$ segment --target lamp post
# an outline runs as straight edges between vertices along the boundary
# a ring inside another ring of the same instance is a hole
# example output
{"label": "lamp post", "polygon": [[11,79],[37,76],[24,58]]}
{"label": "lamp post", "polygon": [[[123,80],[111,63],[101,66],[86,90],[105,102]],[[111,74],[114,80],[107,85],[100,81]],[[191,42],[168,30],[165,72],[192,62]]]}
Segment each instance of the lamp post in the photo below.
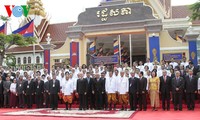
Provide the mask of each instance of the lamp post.
{"label": "lamp post", "polygon": [[49,45],[52,39],[51,37],[50,39],[50,33],[47,33],[47,37],[46,40],[48,45]]}

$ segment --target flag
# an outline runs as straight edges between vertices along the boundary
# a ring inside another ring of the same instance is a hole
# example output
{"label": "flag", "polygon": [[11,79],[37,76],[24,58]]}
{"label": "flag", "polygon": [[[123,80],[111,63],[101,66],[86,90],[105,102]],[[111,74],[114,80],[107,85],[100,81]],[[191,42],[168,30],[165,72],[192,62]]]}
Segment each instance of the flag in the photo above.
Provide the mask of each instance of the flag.
{"label": "flag", "polygon": [[20,34],[24,36],[25,37],[33,37],[34,35],[34,23],[32,19],[30,22],[23,26],[14,31],[13,30],[13,34]]}
{"label": "flag", "polygon": [[0,27],[0,33],[6,34],[6,23],[1,26]]}
{"label": "flag", "polygon": [[93,54],[96,52],[96,41],[94,39],[94,41],[90,43],[89,48],[90,53]]}
{"label": "flag", "polygon": [[119,55],[119,40],[115,40],[113,45],[114,49],[114,55]]}
{"label": "flag", "polygon": [[186,42],[186,39],[185,39],[177,34],[176,35],[175,41],[176,40],[177,41]]}

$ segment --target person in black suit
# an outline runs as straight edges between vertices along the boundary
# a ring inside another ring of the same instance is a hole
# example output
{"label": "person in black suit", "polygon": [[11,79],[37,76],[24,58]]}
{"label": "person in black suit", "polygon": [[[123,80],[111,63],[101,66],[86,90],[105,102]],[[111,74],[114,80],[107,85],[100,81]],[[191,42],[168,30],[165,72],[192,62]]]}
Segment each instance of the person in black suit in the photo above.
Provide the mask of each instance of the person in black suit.
{"label": "person in black suit", "polygon": [[131,77],[129,79],[129,96],[130,110],[134,110],[134,112],[137,108],[137,92],[138,78],[135,77],[135,72],[131,72],[130,75],[131,73]]}
{"label": "person in black suit", "polygon": [[49,108],[50,99],[49,92],[49,82],[51,78],[50,77],[49,75],[47,78],[48,81],[44,83],[44,99],[45,107],[48,108]]}
{"label": "person in black suit", "polygon": [[9,75],[7,78],[6,76],[6,81],[3,82],[3,86],[4,90],[3,95],[4,93],[4,107],[8,108],[9,107],[10,97],[10,87],[11,83]]}
{"label": "person in black suit", "polygon": [[36,106],[37,108],[41,108],[43,103],[43,99],[44,87],[44,81],[42,81],[40,75],[39,77],[38,75],[37,80],[35,83],[35,93],[36,97],[35,95],[36,101]]}
{"label": "person in black suit", "polygon": [[107,96],[105,89],[106,78],[105,77],[105,72],[102,72],[101,74],[101,78],[100,78],[102,82],[103,86],[102,93],[103,91],[102,98],[102,109],[103,107],[106,111],[108,109],[108,105]]}
{"label": "person in black suit", "polygon": [[4,91],[3,87],[3,83],[2,76],[0,76],[0,108],[3,107],[3,89]]}
{"label": "person in black suit", "polygon": [[184,86],[184,80],[181,76],[180,78],[180,72],[178,71],[176,71],[175,76],[172,80],[171,82],[172,84],[172,90],[174,97],[174,110],[177,111],[178,107],[177,106],[179,103],[179,110],[182,111],[182,101]]}
{"label": "person in black suit", "polygon": [[53,74],[53,79],[49,81],[49,86],[50,100],[52,110],[57,110],[58,106],[58,95],[60,91],[60,84],[59,80],[56,79],[56,74]]}
{"label": "person in black suit", "polygon": [[141,111],[142,109],[142,105],[143,107],[143,109],[145,112],[147,108],[146,97],[146,90],[147,82],[147,78],[143,77],[143,72],[141,71],[139,75],[139,81],[138,79],[137,90],[138,88],[137,92],[139,97],[139,108],[140,106],[139,111]]}
{"label": "person in black suit", "polygon": [[77,86],[76,90],[78,90],[76,92],[78,93],[76,93],[79,97],[79,110],[86,110],[86,97],[87,93],[88,89],[87,91],[88,85],[87,87],[88,84],[86,80],[86,79],[83,78],[83,73],[79,73],[78,76],[79,74],[79,79],[77,81]]}
{"label": "person in black suit", "polygon": [[25,81],[24,85],[23,88],[24,86],[24,91],[26,99],[27,108],[32,108],[32,96],[34,93],[34,84],[32,80],[31,81],[31,76],[28,76],[28,81]]}
{"label": "person in black suit", "polygon": [[86,102],[86,106],[88,110],[90,107],[91,110],[94,109],[94,91],[93,78],[91,78],[90,73],[91,72],[87,72],[87,76],[86,74],[87,77],[85,79],[87,82],[87,91]]}
{"label": "person in black suit", "polygon": [[189,70],[189,75],[185,77],[185,88],[186,96],[187,106],[188,110],[194,110],[195,104],[195,95],[197,92],[197,83],[198,79],[197,77],[193,75],[193,70]]}
{"label": "person in black suit", "polygon": [[169,112],[170,108],[170,98],[171,84],[171,79],[168,75],[167,77],[167,71],[165,70],[163,70],[163,76],[160,77],[160,89],[162,100],[162,109],[165,110],[166,109],[165,102],[166,100],[167,102],[167,109]]}
{"label": "person in black suit", "polygon": [[103,92],[103,88],[104,88],[102,79],[100,79],[100,75],[98,74],[95,75],[96,78],[94,80],[94,86],[95,100],[95,104],[96,110],[100,110],[103,109],[102,106],[102,102],[103,102],[102,98]]}
{"label": "person in black suit", "polygon": [[23,77],[21,74],[19,77],[19,80],[17,82],[17,87],[16,85],[18,100],[19,98],[19,108],[24,108],[25,102],[24,89],[24,84],[25,80],[24,82]]}

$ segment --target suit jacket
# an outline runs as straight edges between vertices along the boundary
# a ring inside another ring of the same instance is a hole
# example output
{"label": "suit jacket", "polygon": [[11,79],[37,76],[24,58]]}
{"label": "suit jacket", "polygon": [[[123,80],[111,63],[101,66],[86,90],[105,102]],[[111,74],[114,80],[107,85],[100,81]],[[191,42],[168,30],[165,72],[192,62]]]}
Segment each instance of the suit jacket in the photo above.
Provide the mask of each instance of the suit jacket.
{"label": "suit jacket", "polygon": [[18,79],[16,87],[17,93],[18,94],[23,94],[24,89],[24,85],[25,81],[24,80],[20,81]]}
{"label": "suit jacket", "polygon": [[94,85],[93,80],[94,82],[93,77],[92,79],[90,76],[89,81],[88,83],[88,78],[85,78],[83,79],[87,81],[87,93],[90,94],[91,94],[94,89]]}
{"label": "suit jacket", "polygon": [[[182,93],[184,89],[184,86],[185,82],[183,78],[184,77],[179,77],[179,79],[177,82],[176,77],[174,77],[171,82],[172,84],[172,92],[174,93],[178,93],[176,92],[181,93]],[[176,88],[179,88],[179,91],[176,91]]]}
{"label": "suit jacket", "polygon": [[101,93],[105,90],[103,90],[105,87],[103,79],[99,78],[98,82],[96,78],[95,77],[94,84],[94,88],[95,94],[97,92]]}
{"label": "suit jacket", "polygon": [[44,81],[40,80],[40,84],[37,80],[35,83],[35,92],[36,94],[40,94],[44,92]]}
{"label": "suit jacket", "polygon": [[0,94],[3,94],[3,89],[4,91],[3,86],[3,79],[0,84]]}
{"label": "suit jacket", "polygon": [[49,92],[49,81],[48,81],[44,83],[44,92],[48,92],[47,91]]}
{"label": "suit jacket", "polygon": [[106,92],[105,88],[106,78],[100,78],[102,82],[103,86],[102,92],[103,91],[105,93],[106,93],[105,90]]}
{"label": "suit jacket", "polygon": [[132,94],[137,92],[138,88],[137,89],[138,81],[139,79],[135,77],[134,78],[130,77],[132,78],[129,78],[129,93],[133,93]]}
{"label": "suit jacket", "polygon": [[4,92],[3,93],[5,94],[10,93],[6,90],[10,90],[11,81],[4,81],[3,84]]}
{"label": "suit jacket", "polygon": [[166,81],[165,83],[164,76],[161,76],[160,79],[160,89],[161,93],[168,92],[166,93],[170,93],[171,89],[171,78],[168,76],[166,76]]}
{"label": "suit jacket", "polygon": [[138,94],[142,94],[143,91],[146,92],[147,80],[147,78],[143,77],[142,78],[138,80],[138,88],[137,86],[138,90],[136,90],[140,93]]}
{"label": "suit jacket", "polygon": [[28,85],[28,81],[25,81],[24,85],[23,88],[24,86],[24,91],[26,95],[32,95],[34,92],[35,87],[34,86],[34,81],[33,83],[32,79]]}
{"label": "suit jacket", "polygon": [[185,87],[186,93],[195,93],[193,92],[197,91],[197,86],[198,78],[197,77],[193,75],[191,81],[190,78],[191,77],[187,76],[185,78]]}
{"label": "suit jacket", "polygon": [[60,84],[59,80],[55,80],[55,83],[53,83],[53,80],[50,80],[49,83],[49,93],[52,94],[58,94],[60,91]]}
{"label": "suit jacket", "polygon": [[87,90],[88,88],[87,84],[88,86],[88,81],[85,79],[78,79],[77,82],[77,89],[76,89],[78,94],[83,94],[89,90]]}

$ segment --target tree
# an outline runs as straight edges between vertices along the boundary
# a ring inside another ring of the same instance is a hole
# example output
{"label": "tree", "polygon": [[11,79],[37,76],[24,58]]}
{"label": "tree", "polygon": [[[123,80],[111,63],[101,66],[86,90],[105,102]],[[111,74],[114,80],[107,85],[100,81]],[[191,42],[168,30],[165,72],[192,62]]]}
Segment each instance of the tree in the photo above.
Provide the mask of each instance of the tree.
{"label": "tree", "polygon": [[192,11],[191,20],[200,20],[200,0],[198,0],[198,1],[190,6],[190,10]]}
{"label": "tree", "polygon": [[[23,46],[21,47],[26,46],[27,46],[31,44],[36,43],[36,38],[34,37],[23,37],[22,35],[18,34],[13,34],[7,35],[0,33],[0,66],[2,66],[3,60],[5,58],[5,54],[6,50],[12,46],[12,45]],[[0,20],[2,20],[4,22],[8,22],[10,19],[11,18],[1,15],[0,16]]]}
{"label": "tree", "polygon": [[12,45],[23,46],[21,47],[26,46],[27,46],[31,44],[36,43],[36,38],[34,37],[23,37],[22,35],[18,34],[14,34],[6,35],[1,33],[0,36],[0,66],[2,65],[3,61],[4,57],[5,59],[5,54],[6,50],[12,46]]}

